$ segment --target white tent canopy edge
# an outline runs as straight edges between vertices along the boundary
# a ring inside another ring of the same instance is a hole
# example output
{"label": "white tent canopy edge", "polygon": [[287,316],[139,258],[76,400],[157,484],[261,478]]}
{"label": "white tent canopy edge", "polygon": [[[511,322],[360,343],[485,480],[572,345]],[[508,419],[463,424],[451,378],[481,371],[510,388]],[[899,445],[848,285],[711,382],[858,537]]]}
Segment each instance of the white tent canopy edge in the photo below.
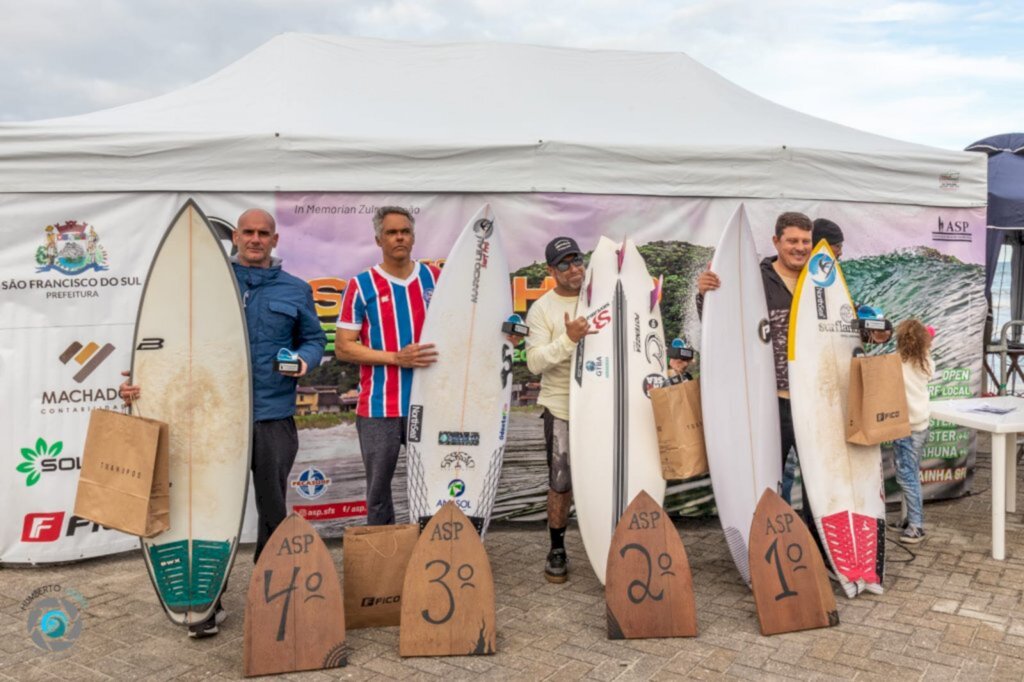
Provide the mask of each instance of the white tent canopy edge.
{"label": "white tent canopy edge", "polygon": [[950,207],[985,206],[987,168],[985,155],[925,147],[866,133],[796,112],[743,90],[682,54],[567,49],[493,43],[431,44],[285,33],[203,81],[149,100],[76,117],[0,125],[0,188],[9,193],[163,191],[569,192],[595,194],[819,200]]}

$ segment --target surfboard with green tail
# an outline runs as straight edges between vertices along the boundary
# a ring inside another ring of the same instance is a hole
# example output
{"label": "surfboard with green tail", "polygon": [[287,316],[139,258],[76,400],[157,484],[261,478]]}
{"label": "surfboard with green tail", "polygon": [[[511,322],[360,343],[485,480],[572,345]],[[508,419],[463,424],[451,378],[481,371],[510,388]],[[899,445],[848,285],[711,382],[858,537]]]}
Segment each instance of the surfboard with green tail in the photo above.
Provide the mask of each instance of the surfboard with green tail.
{"label": "surfboard with green tail", "polygon": [[186,625],[202,622],[210,616],[225,585],[237,548],[246,499],[250,461],[252,399],[250,359],[245,319],[233,271],[212,228],[198,206],[190,199],[172,220],[153,259],[140,302],[133,349],[131,382],[142,387],[142,396],[132,406],[134,414],[167,422],[169,429],[170,530],[142,540],[143,554],[160,603],[173,622]]}

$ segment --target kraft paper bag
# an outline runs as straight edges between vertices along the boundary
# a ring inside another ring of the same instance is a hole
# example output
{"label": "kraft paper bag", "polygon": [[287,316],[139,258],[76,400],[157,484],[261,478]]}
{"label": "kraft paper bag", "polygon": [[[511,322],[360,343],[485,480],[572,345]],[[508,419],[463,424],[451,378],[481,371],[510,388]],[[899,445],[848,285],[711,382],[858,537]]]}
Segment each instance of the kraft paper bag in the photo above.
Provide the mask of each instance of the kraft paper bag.
{"label": "kraft paper bag", "polygon": [[406,568],[419,534],[418,524],[379,526],[353,526],[345,529],[343,545],[343,585],[345,620],[347,629],[383,626],[396,626],[400,624],[402,593]]}
{"label": "kraft paper bag", "polygon": [[863,445],[873,445],[908,436],[911,432],[901,362],[898,354],[891,353],[875,356],[854,356],[851,362],[848,401],[848,417],[846,425],[846,438],[848,442]]}
{"label": "kraft paper bag", "polygon": [[699,383],[696,379],[649,390],[656,423],[663,478],[669,480],[690,478],[708,473],[708,466],[703,431],[703,423]]}
{"label": "kraft paper bag", "polygon": [[169,528],[168,427],[166,423],[106,410],[94,410],[90,417],[74,509],[75,515],[117,530],[142,537],[152,537]]}

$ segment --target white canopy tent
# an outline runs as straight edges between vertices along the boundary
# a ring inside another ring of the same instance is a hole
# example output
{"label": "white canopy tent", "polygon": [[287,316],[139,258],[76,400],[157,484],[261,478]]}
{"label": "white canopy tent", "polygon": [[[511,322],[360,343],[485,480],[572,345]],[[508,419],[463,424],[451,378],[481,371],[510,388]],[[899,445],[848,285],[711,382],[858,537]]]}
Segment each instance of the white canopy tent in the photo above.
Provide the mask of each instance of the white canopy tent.
{"label": "white canopy tent", "polygon": [[[693,287],[703,248],[711,248],[738,203],[745,203],[764,253],[770,253],[771,226],[782,210],[832,218],[850,229],[847,258],[883,256],[920,245],[967,268],[958,286],[920,281],[888,304],[907,314],[933,309],[937,328],[969,330],[947,344],[940,370],[951,369],[952,391],[967,390],[980,374],[984,287],[970,268],[984,261],[983,244],[973,241],[969,226],[984,225],[987,161],[983,154],[935,149],[884,138],[797,113],[745,91],[681,54],[593,51],[486,43],[445,45],[284,34],[200,83],[146,101],[76,117],[0,125],[0,383],[20,388],[0,417],[0,446],[37,461],[41,442],[64,453],[48,469],[0,468],[0,493],[13,510],[0,528],[0,563],[63,561],[133,548],[137,540],[80,520],[71,511],[90,410],[120,408],[116,387],[131,361],[135,316],[143,281],[164,229],[186,199],[193,198],[212,216],[233,216],[254,205],[273,212],[285,237],[278,246],[290,272],[310,282],[324,329],[333,330],[346,278],[378,261],[379,250],[370,238],[370,215],[377,204],[399,204],[418,213],[416,258],[444,258],[460,226],[487,201],[507,227],[502,238],[514,270],[537,262],[539,246],[558,233],[592,245],[601,234],[672,251],[665,282],[679,330],[697,339]],[[365,491],[357,451],[338,455],[333,434],[329,460],[313,445],[299,451],[299,468],[321,466],[335,481],[323,497],[303,497],[292,480],[289,503],[315,521],[346,523],[360,516]],[[541,292],[521,274],[512,280],[519,313]],[[87,372],[81,366],[101,346],[110,355]],[[966,465],[941,459],[942,475],[968,471]],[[916,272],[944,274],[934,263],[918,258]],[[518,490],[505,507],[523,514],[521,495]],[[89,348],[69,360],[70,348]]]}
{"label": "white canopy tent", "polygon": [[0,125],[0,185],[4,192],[220,191],[294,191],[549,192],[822,200],[959,207],[983,206],[986,200],[985,155],[935,149],[872,135],[792,111],[743,90],[683,54],[568,49],[489,43],[431,44],[285,33],[200,83],[145,101],[77,117]]}

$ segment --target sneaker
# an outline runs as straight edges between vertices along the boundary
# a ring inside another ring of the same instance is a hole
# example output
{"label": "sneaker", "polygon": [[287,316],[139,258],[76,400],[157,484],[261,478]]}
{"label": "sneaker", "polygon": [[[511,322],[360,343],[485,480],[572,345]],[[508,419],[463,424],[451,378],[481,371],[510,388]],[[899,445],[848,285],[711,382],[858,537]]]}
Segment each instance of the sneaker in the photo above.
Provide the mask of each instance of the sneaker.
{"label": "sneaker", "polygon": [[908,528],[909,524],[908,519],[904,518],[897,522],[891,522],[887,523],[887,527],[894,530],[904,530]]}
{"label": "sneaker", "polygon": [[899,538],[899,542],[903,544],[917,544],[921,542],[925,539],[925,532],[922,528],[914,526],[908,526],[904,531]]}
{"label": "sneaker", "polygon": [[547,556],[544,571],[545,577],[549,582],[556,583],[563,583],[567,581],[568,575],[568,559],[565,549],[552,549]]}
{"label": "sneaker", "polygon": [[219,633],[219,625],[225,621],[227,616],[225,609],[218,603],[216,607],[213,615],[204,621],[195,625],[189,625],[188,637],[199,639],[213,636]]}

